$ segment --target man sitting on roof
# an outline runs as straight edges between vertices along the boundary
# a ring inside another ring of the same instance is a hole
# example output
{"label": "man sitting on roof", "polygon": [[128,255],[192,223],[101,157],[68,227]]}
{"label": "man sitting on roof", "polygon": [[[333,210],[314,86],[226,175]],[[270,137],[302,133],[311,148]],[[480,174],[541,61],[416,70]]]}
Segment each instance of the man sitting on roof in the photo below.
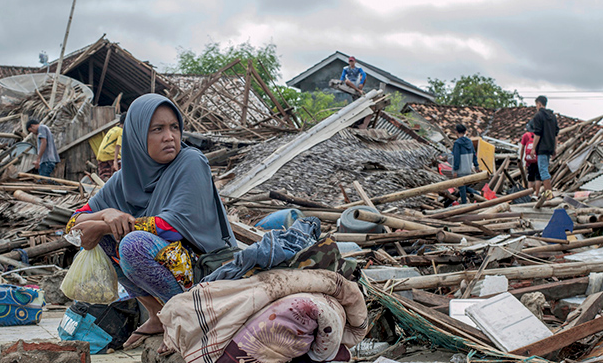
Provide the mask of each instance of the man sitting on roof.
{"label": "man sitting on roof", "polygon": [[366,79],[366,74],[361,67],[356,67],[356,60],[354,56],[349,56],[349,66],[344,67],[340,79],[341,81],[345,81],[345,84],[350,87],[357,91],[360,95],[364,95],[363,89]]}

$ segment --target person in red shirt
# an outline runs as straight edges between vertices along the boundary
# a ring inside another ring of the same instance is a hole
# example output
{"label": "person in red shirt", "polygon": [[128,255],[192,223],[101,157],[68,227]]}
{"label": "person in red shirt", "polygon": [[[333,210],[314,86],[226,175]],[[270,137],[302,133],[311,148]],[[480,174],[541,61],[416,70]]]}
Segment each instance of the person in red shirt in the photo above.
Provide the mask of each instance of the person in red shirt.
{"label": "person in red shirt", "polygon": [[534,128],[532,124],[528,123],[526,127],[527,131],[522,137],[521,142],[520,155],[520,159],[525,162],[525,166],[527,170],[528,187],[533,188],[535,193],[536,197],[538,197],[541,185],[541,181],[540,174],[538,168],[537,158],[532,154],[533,144],[535,135],[534,132]]}

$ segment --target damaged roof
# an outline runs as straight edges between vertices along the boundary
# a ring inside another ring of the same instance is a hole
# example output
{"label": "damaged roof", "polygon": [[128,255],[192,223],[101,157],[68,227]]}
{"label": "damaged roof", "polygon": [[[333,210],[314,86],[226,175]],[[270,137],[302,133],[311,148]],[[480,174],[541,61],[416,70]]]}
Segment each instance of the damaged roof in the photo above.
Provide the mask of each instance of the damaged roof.
{"label": "damaged roof", "polygon": [[[525,126],[534,116],[537,110],[535,106],[527,107],[517,107],[501,108],[497,110],[483,107],[471,106],[455,106],[414,103],[407,103],[400,112],[405,113],[410,113],[414,116],[430,123],[434,123],[442,129],[450,137],[455,138],[455,124],[462,123],[468,128],[467,137],[485,136],[517,144],[526,131]],[[560,129],[574,125],[582,120],[555,113]],[[589,128],[588,135],[593,135],[598,131],[599,127]],[[569,135],[559,137],[562,143]]]}
{"label": "damaged roof", "polygon": [[494,111],[483,107],[469,106],[454,106],[431,104],[411,103],[407,103],[401,111],[404,114],[411,112],[419,116],[427,122],[434,123],[450,136],[455,135],[455,126],[460,123],[467,127],[467,137],[473,137],[481,135],[487,128]]}
{"label": "damaged roof", "polygon": [[[98,105],[112,105],[119,94],[123,93],[120,104],[122,110],[126,109],[134,99],[143,94],[153,92],[163,94],[165,90],[171,87],[168,81],[155,71],[152,65],[137,59],[129,52],[115,43],[110,42],[104,35],[96,42],[71,53],[64,57],[61,73],[89,85],[95,94],[95,100]],[[50,72],[56,71],[58,59],[50,63]],[[96,95],[100,89],[100,95]],[[45,71],[46,67],[40,70]]]}

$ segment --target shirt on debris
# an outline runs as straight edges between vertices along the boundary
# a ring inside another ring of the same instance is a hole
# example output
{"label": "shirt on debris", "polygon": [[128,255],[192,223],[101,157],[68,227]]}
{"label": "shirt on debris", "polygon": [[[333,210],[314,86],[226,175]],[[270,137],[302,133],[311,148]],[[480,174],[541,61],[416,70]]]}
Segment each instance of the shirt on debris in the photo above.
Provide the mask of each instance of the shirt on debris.
{"label": "shirt on debris", "polygon": [[[115,126],[108,131],[103,140],[99,148],[97,156],[97,160],[101,162],[110,161],[114,160],[115,148],[122,145],[122,136],[123,130],[120,126]],[[119,157],[121,160],[121,150]]]}

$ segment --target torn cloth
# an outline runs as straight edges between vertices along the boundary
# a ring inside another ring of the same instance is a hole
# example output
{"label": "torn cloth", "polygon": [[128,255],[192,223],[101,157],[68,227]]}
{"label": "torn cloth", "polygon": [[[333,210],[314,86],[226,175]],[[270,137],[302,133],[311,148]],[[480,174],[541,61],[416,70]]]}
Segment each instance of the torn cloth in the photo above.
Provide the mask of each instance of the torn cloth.
{"label": "torn cloth", "polygon": [[178,350],[186,362],[214,362],[221,357],[226,347],[249,318],[273,302],[287,296],[300,293],[313,293],[324,294],[334,298],[345,311],[346,321],[340,343],[350,347],[360,342],[367,332],[367,310],[363,296],[356,283],[348,281],[337,273],[323,270],[290,270],[280,269],[262,272],[247,279],[239,280],[224,280],[200,283],[188,292],[175,296],[166,304],[158,315],[165,329],[164,342],[170,348]]}

